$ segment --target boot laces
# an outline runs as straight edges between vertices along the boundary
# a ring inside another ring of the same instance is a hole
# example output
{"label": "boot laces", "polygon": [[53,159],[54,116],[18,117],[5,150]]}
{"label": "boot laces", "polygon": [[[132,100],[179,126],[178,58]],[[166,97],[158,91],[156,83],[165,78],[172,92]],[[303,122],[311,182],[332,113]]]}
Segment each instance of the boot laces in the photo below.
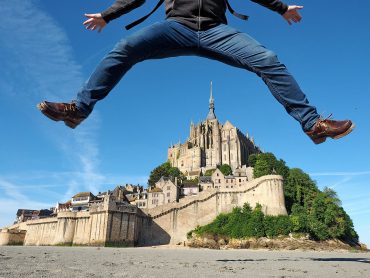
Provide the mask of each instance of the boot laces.
{"label": "boot laces", "polygon": [[64,106],[64,112],[75,112],[77,110],[76,105],[73,101],[72,103],[66,103]]}
{"label": "boot laces", "polygon": [[320,124],[322,122],[324,122],[328,120],[332,119],[332,113],[330,113],[329,116],[328,116],[325,118],[321,116],[320,116],[319,120]]}

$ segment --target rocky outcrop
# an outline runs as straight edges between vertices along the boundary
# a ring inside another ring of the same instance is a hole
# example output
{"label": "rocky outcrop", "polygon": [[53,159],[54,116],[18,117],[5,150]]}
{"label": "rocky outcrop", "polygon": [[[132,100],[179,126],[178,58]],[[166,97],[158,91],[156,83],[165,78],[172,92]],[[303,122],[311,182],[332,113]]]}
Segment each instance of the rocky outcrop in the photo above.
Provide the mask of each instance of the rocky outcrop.
{"label": "rocky outcrop", "polygon": [[197,248],[224,249],[257,249],[280,250],[306,250],[323,251],[346,250],[350,251],[354,250],[363,251],[368,251],[367,246],[363,244],[356,245],[347,243],[337,239],[322,241],[317,241],[310,239],[308,235],[295,236],[271,238],[264,237],[260,238],[232,239],[225,237],[212,235],[208,235],[200,237],[193,234],[191,238],[187,242],[187,246]]}

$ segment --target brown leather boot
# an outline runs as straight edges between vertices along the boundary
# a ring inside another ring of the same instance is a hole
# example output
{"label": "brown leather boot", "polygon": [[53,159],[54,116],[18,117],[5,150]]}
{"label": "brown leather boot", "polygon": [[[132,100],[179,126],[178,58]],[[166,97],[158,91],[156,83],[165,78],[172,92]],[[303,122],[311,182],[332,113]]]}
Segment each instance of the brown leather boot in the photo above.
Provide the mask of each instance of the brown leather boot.
{"label": "brown leather boot", "polygon": [[69,127],[74,129],[78,125],[87,117],[79,110],[74,102],[68,103],[56,103],[44,101],[37,105],[38,109],[46,116],[51,119],[55,121],[63,121]]}
{"label": "brown leather boot", "polygon": [[340,121],[330,120],[329,117],[325,119],[321,118],[317,120],[315,124],[311,130],[305,133],[312,139],[315,144],[319,144],[325,142],[328,136],[333,139],[338,139],[343,137],[347,135],[355,128],[355,124],[348,120]]}

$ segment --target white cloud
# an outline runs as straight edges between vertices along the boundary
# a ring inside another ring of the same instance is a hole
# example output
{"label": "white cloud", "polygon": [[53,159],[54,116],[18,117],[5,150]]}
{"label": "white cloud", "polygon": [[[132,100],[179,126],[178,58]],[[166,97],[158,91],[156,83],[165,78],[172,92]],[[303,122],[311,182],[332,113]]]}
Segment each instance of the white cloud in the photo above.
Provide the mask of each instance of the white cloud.
{"label": "white cloud", "polygon": [[[0,75],[5,78],[0,79],[0,91],[19,101],[26,102],[29,107],[35,107],[36,103],[44,99],[68,101],[74,97],[73,93],[77,91],[83,82],[81,68],[73,57],[73,50],[70,45],[67,35],[52,17],[38,7],[37,1],[27,0],[19,0],[5,1],[0,0],[0,13],[7,16],[0,17],[0,29],[1,45],[0,58],[2,65],[0,69]],[[99,113],[95,113],[75,131],[56,125],[52,132],[45,131],[44,135],[55,143],[63,154],[64,158],[70,162],[71,174],[61,182],[67,187],[63,197],[68,198],[77,191],[87,190],[97,192],[105,178],[99,171],[99,147],[97,135],[100,124]],[[26,184],[17,186],[3,180],[0,185],[0,189],[6,193],[10,190],[14,191],[11,201],[13,205],[17,203],[22,206],[40,204],[31,201],[15,189],[23,185],[23,189],[30,188],[38,184],[30,184],[28,179]],[[47,187],[44,179],[42,183]]]}
{"label": "white cloud", "polygon": [[38,202],[30,199],[27,195],[23,194],[21,190],[21,186],[12,183],[4,179],[0,178],[0,186],[3,190],[4,193],[0,199],[1,208],[0,211],[0,227],[6,226],[10,224],[14,221],[17,210],[21,208],[32,209],[39,209],[50,208],[53,204],[46,202]]}

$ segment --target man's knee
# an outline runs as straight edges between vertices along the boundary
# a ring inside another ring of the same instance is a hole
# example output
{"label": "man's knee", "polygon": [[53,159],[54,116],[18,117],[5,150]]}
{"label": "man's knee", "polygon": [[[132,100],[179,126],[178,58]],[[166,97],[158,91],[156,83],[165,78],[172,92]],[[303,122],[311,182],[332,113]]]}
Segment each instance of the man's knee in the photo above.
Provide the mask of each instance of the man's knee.
{"label": "man's knee", "polygon": [[130,40],[130,38],[125,38],[121,40],[120,40],[108,54],[108,58],[111,58],[127,62],[128,59],[134,63],[138,61],[136,60],[140,60],[141,56],[142,56],[144,51],[140,51],[140,47],[139,46],[135,46],[133,41]]}
{"label": "man's knee", "polygon": [[273,66],[279,64],[281,64],[280,63],[275,52],[274,52],[270,50],[265,50],[261,55],[261,62],[262,66]]}

